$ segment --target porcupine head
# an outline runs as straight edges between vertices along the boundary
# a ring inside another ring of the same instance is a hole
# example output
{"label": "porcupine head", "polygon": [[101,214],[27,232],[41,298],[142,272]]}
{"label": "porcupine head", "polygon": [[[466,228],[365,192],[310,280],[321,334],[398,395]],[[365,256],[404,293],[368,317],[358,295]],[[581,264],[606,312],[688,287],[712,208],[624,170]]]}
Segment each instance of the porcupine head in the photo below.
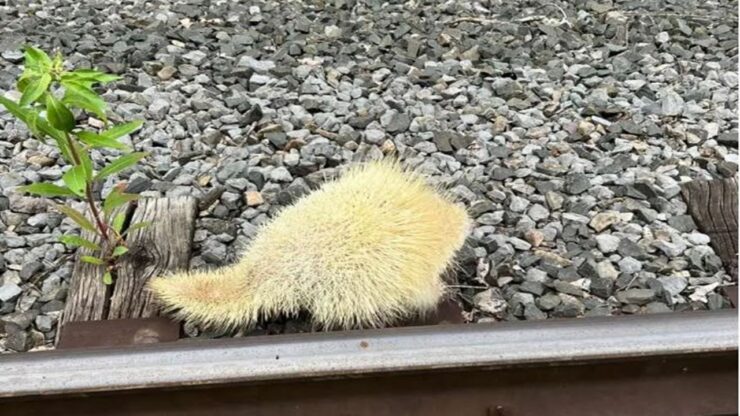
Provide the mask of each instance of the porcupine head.
{"label": "porcupine head", "polygon": [[403,169],[397,162],[381,161],[352,166],[339,179],[331,181],[280,212],[278,216],[262,228],[236,264],[216,270],[178,273],[153,279],[149,287],[165,308],[180,318],[205,326],[226,329],[249,326],[261,319],[307,312],[315,326],[327,328],[379,327],[435,308],[446,290],[441,274],[451,266],[456,252],[462,246],[470,226],[470,220],[464,208],[430,185],[419,174]]}

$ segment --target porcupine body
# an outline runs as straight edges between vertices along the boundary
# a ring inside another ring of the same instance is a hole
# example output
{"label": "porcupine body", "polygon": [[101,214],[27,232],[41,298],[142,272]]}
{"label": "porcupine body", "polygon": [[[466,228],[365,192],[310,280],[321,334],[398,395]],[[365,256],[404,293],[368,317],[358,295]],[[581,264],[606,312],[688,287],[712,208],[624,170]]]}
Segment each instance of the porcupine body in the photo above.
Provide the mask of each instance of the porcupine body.
{"label": "porcupine body", "polygon": [[434,308],[446,290],[441,274],[452,264],[455,253],[462,245],[468,232],[470,220],[464,208],[425,182],[420,175],[403,169],[397,163],[382,161],[352,167],[338,179],[330,182],[281,211],[277,217],[261,229],[237,263],[217,270],[179,273],[154,279],[149,286],[166,309],[173,311],[178,317],[211,327],[224,329],[250,325],[261,319],[307,312],[315,325],[324,328],[379,327]]}

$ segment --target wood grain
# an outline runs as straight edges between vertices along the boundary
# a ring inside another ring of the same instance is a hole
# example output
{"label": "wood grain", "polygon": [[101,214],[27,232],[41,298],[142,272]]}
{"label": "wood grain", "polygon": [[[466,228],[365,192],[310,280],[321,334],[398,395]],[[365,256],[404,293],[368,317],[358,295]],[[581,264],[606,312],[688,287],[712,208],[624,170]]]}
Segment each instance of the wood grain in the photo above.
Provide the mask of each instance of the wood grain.
{"label": "wood grain", "polygon": [[737,281],[738,273],[738,182],[734,179],[722,179],[724,180],[698,181],[688,182],[682,186],[682,195],[688,206],[689,212],[694,219],[700,231],[708,235],[711,240],[710,244],[722,261],[727,271],[731,276],[733,281]]}
{"label": "wood grain", "polygon": [[131,224],[149,220],[152,225],[134,232],[127,237],[130,251],[122,260],[117,275],[107,319],[152,317],[160,315],[150,293],[145,290],[147,282],[152,278],[171,271],[187,270],[189,264],[197,210],[197,201],[191,197],[182,197],[178,198],[155,198],[142,200],[132,216]]}
{"label": "wood grain", "polygon": [[[78,250],[68,297],[60,322],[60,326],[68,322],[128,318],[141,318],[159,316],[151,296],[143,291],[149,279],[169,271],[188,269],[197,212],[197,200],[191,197],[177,198],[147,198],[140,200],[135,210],[129,210],[128,214],[131,224],[143,221],[152,221],[149,227],[133,231],[126,239],[130,250],[121,260],[114,283],[108,286],[102,282],[103,267],[89,264],[81,261],[79,257],[92,254],[88,249]],[[84,232],[82,236],[94,241],[99,241],[92,233]]]}
{"label": "wood grain", "polygon": [[[95,255],[89,248],[78,248],[76,256],[76,261],[73,269],[72,278],[64,310],[60,319],[60,326],[71,321],[103,320],[107,313],[108,301],[112,288],[103,283],[102,278],[105,271],[104,267],[80,261],[80,256]],[[83,230],[81,237],[100,244],[100,238],[91,232]]]}

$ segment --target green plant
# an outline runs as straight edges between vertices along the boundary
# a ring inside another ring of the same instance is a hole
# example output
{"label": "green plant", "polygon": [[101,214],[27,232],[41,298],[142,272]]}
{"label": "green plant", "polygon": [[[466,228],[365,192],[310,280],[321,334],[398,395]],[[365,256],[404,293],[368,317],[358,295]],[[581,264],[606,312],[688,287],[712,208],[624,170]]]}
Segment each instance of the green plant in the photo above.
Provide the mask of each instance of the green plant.
{"label": "green plant", "polygon": [[[62,176],[63,184],[37,183],[21,187],[20,191],[46,197],[56,197],[80,199],[86,202],[91,218],[65,204],[55,204],[56,208],[84,229],[98,235],[100,244],[76,235],[63,235],[59,240],[69,246],[89,248],[97,256],[82,256],[80,260],[106,267],[103,281],[107,284],[112,283],[117,259],[128,251],[124,237],[127,232],[144,227],[145,223],[133,224],[124,232],[125,213],[117,208],[137,199],[137,195],[124,193],[122,187],[115,187],[102,201],[95,197],[93,190],[96,183],[135,164],[148,154],[141,152],[133,152],[118,139],[140,128],[143,121],[136,121],[110,126],[106,114],[106,104],[94,90],[94,86],[118,80],[117,76],[90,69],[65,70],[62,54],[57,53],[53,59],[40,49],[28,46],[25,50],[24,70],[17,81],[16,87],[21,94],[18,103],[0,95],[0,103],[14,116],[25,124],[35,137],[45,143],[50,139],[56,144],[64,161],[71,166]],[[91,149],[108,148],[118,150],[124,154],[96,171],[90,156]],[[86,130],[78,123],[75,115],[77,111],[90,113],[103,121],[105,128],[98,131]]]}

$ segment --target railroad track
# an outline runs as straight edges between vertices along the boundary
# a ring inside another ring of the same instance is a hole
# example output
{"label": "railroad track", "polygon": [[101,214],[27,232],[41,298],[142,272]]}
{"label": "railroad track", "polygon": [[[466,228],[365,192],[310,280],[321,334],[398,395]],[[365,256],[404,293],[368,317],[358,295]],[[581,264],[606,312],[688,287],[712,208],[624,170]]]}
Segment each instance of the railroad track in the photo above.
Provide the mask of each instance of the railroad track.
{"label": "railroad track", "polygon": [[0,357],[0,408],[3,415],[368,415],[475,415],[498,416],[543,415],[737,415],[738,385],[738,330],[737,309],[723,311],[491,324],[435,326],[214,340],[183,340],[176,342],[124,348],[70,349]]}

